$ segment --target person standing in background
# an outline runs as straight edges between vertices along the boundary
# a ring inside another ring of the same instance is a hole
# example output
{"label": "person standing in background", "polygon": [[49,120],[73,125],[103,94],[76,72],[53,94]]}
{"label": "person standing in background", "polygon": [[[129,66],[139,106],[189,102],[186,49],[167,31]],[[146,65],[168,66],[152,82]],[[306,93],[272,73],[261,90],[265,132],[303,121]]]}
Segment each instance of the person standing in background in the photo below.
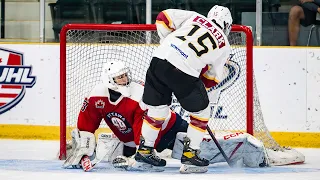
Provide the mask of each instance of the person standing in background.
{"label": "person standing in background", "polygon": [[290,46],[295,46],[297,45],[297,41],[300,29],[300,24],[306,27],[315,23],[316,21],[316,17],[317,13],[320,13],[320,0],[300,0],[299,3],[291,8],[289,14],[288,26],[289,40]]}

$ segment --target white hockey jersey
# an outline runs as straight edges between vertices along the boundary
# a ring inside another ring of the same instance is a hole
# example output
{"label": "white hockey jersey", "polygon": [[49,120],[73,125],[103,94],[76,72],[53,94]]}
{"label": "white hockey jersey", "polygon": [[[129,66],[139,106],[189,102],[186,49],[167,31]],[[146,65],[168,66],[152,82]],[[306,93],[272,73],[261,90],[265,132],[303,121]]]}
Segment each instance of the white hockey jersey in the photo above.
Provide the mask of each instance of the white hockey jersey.
{"label": "white hockey jersey", "polygon": [[195,77],[199,77],[201,71],[207,64],[210,67],[206,74],[209,78],[219,83],[222,79],[223,68],[229,57],[231,50],[230,45],[227,38],[221,29],[214,23],[210,20],[196,12],[176,9],[168,9],[159,13],[156,23],[158,34],[161,39],[159,47],[154,51],[154,57],[157,57],[161,59],[165,59],[173,65],[185,73]]}

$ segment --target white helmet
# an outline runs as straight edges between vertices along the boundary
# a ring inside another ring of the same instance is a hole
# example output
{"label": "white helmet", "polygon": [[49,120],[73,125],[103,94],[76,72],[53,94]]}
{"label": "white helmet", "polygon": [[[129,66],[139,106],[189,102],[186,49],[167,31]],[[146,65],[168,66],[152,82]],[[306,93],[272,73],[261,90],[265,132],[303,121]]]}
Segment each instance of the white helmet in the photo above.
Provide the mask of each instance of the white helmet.
{"label": "white helmet", "polygon": [[[106,63],[103,66],[102,72],[101,79],[104,85],[108,88],[121,93],[123,96],[128,97],[131,95],[129,85],[130,85],[129,70],[122,61],[110,61]],[[118,85],[114,80],[114,78],[125,73],[127,74],[128,78],[128,83],[125,85]]]}
{"label": "white helmet", "polygon": [[226,36],[228,36],[230,32],[233,20],[229,9],[225,7],[216,5],[213,7],[212,7],[207,16],[208,19],[212,19],[211,20],[216,22],[216,24],[218,24],[224,32]]}

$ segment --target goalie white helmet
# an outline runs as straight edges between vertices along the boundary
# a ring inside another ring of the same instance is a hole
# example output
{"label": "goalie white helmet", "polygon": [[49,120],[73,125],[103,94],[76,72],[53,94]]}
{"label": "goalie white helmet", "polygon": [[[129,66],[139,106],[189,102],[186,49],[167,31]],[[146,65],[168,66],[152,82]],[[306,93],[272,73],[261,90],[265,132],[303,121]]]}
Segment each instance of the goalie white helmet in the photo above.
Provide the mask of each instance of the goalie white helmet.
{"label": "goalie white helmet", "polygon": [[[131,95],[130,92],[130,80],[129,73],[130,75],[129,69],[125,66],[124,62],[118,61],[109,61],[103,65],[103,68],[101,78],[104,85],[108,88],[121,93],[123,96],[128,97]],[[127,77],[127,81],[125,84],[121,85],[116,83],[115,78],[122,75],[124,75]]]}
{"label": "goalie white helmet", "polygon": [[220,26],[223,31],[224,32],[226,36],[228,36],[231,30],[231,28],[233,20],[229,9],[225,7],[216,5],[215,6],[211,8],[211,9],[208,13],[207,18],[210,19]]}

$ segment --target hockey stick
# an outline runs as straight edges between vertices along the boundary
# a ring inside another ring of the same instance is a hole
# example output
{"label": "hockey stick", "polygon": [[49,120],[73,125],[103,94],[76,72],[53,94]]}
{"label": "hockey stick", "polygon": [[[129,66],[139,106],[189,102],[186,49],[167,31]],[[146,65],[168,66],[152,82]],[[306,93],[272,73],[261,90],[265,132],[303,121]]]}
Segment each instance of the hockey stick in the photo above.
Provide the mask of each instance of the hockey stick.
{"label": "hockey stick", "polygon": [[206,129],[216,145],[225,159],[229,166],[232,167],[232,165],[229,158],[227,156],[221,147],[214,135],[211,130],[209,126],[207,124]]}

